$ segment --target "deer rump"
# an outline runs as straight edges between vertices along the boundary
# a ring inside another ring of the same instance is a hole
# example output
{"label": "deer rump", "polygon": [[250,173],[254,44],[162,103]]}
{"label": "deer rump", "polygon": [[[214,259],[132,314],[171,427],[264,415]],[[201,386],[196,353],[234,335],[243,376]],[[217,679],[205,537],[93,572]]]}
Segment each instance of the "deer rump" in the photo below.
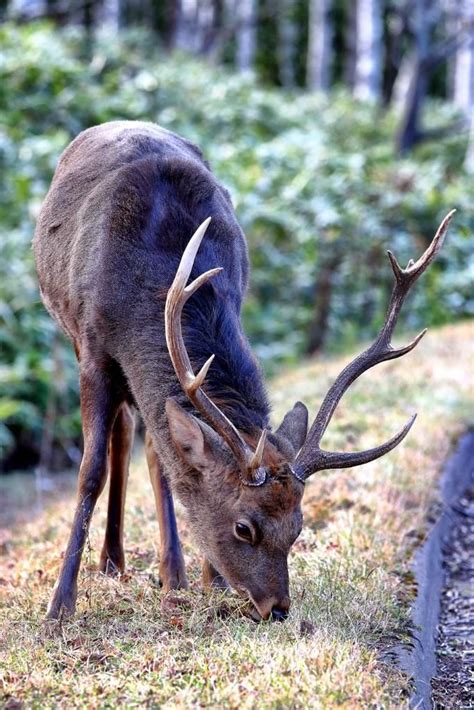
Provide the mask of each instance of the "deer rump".
{"label": "deer rump", "polygon": [[191,529],[204,555],[203,576],[205,584],[230,585],[250,602],[254,619],[285,619],[290,605],[287,556],[301,529],[301,500],[305,480],[318,470],[363,464],[390,451],[407,435],[415,417],[387,443],[363,453],[326,452],[319,443],[344,392],[359,375],[377,363],[409,353],[424,333],[403,348],[393,349],[389,341],[408,290],[436,256],[441,247],[452,213],[446,217],[423,257],[403,270],[389,252],[395,282],[384,326],[375,342],[343,370],[328,392],[308,433],[306,407],[298,402],[274,433],[269,429],[269,407],[261,373],[242,330],[240,312],[249,272],[246,244],[226,190],[216,181],[198,148],[187,141],[151,123],[114,122],[86,130],[63,153],[38,220],[34,248],[42,296],[49,311],[73,341],[79,362],[84,451],[79,477],[77,507],[64,561],[47,613],[52,619],[75,611],[79,565],[92,512],[110,469],[109,510],[100,568],[109,574],[124,571],[123,513],[133,428],[129,405],[137,406],[147,429],[146,452],[160,527],[160,575],[165,589],[188,586],[175,520],[172,493],[177,494],[187,511]]}

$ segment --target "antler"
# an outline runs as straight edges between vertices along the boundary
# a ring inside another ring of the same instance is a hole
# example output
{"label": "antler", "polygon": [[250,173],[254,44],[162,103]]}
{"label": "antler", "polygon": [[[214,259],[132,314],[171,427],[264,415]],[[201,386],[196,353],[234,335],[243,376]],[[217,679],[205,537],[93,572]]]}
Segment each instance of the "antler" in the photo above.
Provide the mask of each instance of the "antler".
{"label": "antler", "polygon": [[250,449],[233,424],[205,393],[202,388],[205,378],[215,356],[212,354],[195,376],[184,342],[181,324],[182,309],[189,298],[205,283],[222,271],[221,267],[214,268],[200,275],[190,284],[186,285],[192,270],[197,252],[211,220],[210,216],[197,229],[185,249],[173,282],[168,292],[165,308],[165,330],[168,349],[177,377],[185,393],[196,408],[205,417],[215,430],[227,443],[239,462],[243,477],[243,482],[249,485],[261,485],[265,480],[265,470],[261,468],[264,447],[267,431],[263,430],[255,452]]}
{"label": "antler", "polygon": [[432,242],[416,263],[410,260],[406,269],[402,269],[393,254],[388,250],[388,254],[395,277],[395,282],[392,292],[384,325],[376,341],[366,350],[345,367],[327,393],[294,465],[295,473],[302,481],[317,471],[325,469],[357,466],[368,462],[386,454],[402,441],[410,429],[416,417],[412,416],[406,425],[398,434],[381,446],[360,452],[352,453],[323,451],[320,447],[320,442],[336,408],[343,395],[352,383],[364,372],[381,362],[399,357],[411,351],[425,334],[426,328],[414,340],[404,347],[396,349],[391,346],[391,338],[403,303],[410,289],[421,274],[425,271],[441,249],[447,229],[455,210],[451,210],[443,220]]}

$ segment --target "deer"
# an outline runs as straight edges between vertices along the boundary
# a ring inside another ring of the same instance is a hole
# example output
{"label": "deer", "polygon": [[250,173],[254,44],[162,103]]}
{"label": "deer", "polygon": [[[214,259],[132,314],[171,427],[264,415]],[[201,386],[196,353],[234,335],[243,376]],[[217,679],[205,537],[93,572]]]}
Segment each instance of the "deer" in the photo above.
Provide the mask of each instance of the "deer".
{"label": "deer", "polygon": [[150,122],[116,121],[89,128],[78,135],[61,156],[37,222],[33,244],[41,295],[45,306],[73,344],[78,363],[84,449],[78,477],[76,506],[68,543],[46,615],[50,620],[75,614],[80,563],[94,508],[109,476],[110,482],[105,535],[99,563],[102,573],[120,576],[125,566],[123,537],[124,505],[137,409],[145,426],[145,453],[155,500],[160,535],[159,572],[163,590],[186,589],[188,584],[175,514],[174,497],[178,498],[186,513],[192,536],[203,556],[202,579],[205,588],[231,589],[247,601],[254,620],[285,620],[290,610],[288,555],[304,524],[301,505],[307,479],[318,471],[362,465],[390,452],[407,436],[416,415],[390,440],[368,451],[324,451],[319,444],[343,395],[351,384],[372,366],[410,353],[427,330],[406,345],[395,349],[390,342],[403,302],[414,284],[440,251],[454,209],[446,216],[424,254],[403,270],[392,253],[388,252],[395,279],[383,328],[373,343],[342,370],[328,391],[309,429],[307,407],[298,401],[275,430],[270,428],[270,407],[263,376],[242,328],[241,309],[249,281],[249,260],[246,241],[235,214],[229,193],[216,179],[199,148],[183,138]]}

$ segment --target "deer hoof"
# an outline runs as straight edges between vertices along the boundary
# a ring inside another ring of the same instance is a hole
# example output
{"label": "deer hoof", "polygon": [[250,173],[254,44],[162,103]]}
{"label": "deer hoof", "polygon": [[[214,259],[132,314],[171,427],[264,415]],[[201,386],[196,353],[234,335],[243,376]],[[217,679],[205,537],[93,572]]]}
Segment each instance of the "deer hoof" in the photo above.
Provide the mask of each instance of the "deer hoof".
{"label": "deer hoof", "polygon": [[103,549],[101,555],[99,565],[100,571],[107,576],[116,577],[124,573],[125,569],[125,559],[122,551],[114,551]]}
{"label": "deer hoof", "polygon": [[71,592],[63,593],[59,586],[53,593],[53,595],[48,605],[46,616],[47,621],[55,620],[60,621],[65,618],[71,617],[74,615],[76,606],[76,600],[77,592]]}
{"label": "deer hoof", "polygon": [[161,564],[159,572],[160,582],[165,593],[171,590],[182,589],[188,589],[188,583],[184,565],[180,563],[174,564]]}

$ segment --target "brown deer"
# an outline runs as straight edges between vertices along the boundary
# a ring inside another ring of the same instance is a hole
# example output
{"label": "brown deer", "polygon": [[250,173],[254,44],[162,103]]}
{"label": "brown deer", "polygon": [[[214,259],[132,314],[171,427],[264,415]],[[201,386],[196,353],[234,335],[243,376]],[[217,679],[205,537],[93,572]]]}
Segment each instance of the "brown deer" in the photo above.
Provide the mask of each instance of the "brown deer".
{"label": "brown deer", "polygon": [[376,341],[344,369],[329,390],[309,431],[307,408],[298,401],[274,433],[269,429],[269,407],[261,374],[241,327],[240,310],[248,279],[248,251],[228,194],[214,177],[196,146],[156,125],[138,122],[113,122],[83,131],[63,153],[40,215],[33,243],[43,302],[73,342],[79,365],[84,451],[79,473],[77,505],[64,561],[47,612],[49,619],[74,613],[80,561],[93,509],[109,472],[110,486],[107,527],[99,565],[104,573],[115,574],[124,570],[123,514],[134,419],[131,409],[138,408],[146,427],[146,455],[155,497],[160,531],[160,574],[164,590],[188,586],[171,497],[176,494],[186,509],[193,534],[204,556],[203,579],[206,585],[230,586],[251,602],[254,618],[283,620],[290,607],[287,557],[302,527],[301,501],[306,479],[319,470],[360,465],[391,451],[407,434],[415,417],[388,443],[359,453],[329,452],[320,448],[320,441],[344,392],[362,373],[378,363],[404,355],[416,346],[424,332],[403,348],[393,349],[390,341],[403,301],[411,287],[440,250],[452,213],[446,217],[423,257],[402,269],[389,251],[395,282],[385,323]]}

